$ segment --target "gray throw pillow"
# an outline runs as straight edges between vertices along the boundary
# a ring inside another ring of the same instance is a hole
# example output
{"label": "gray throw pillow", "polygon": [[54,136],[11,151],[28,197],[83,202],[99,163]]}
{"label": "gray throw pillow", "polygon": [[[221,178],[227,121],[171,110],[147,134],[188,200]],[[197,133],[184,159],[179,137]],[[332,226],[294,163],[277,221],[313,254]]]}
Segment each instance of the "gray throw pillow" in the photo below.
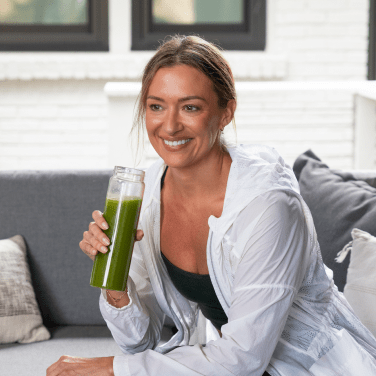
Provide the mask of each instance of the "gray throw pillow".
{"label": "gray throw pillow", "polygon": [[346,282],[349,261],[347,258],[341,265],[335,261],[337,254],[345,245],[351,241],[351,232],[354,227],[367,232],[376,237],[376,189],[362,180],[357,179],[352,173],[331,169],[316,156],[312,151],[308,150],[297,158],[293,167],[294,172],[299,182],[301,194],[311,211],[317,233],[318,238],[324,263],[333,271],[335,284],[342,293]]}
{"label": "gray throw pillow", "polygon": [[376,336],[376,238],[366,232],[355,228],[351,233],[353,241],[346,246],[339,254],[337,260],[339,262],[344,259],[349,251],[351,251],[350,260],[347,277],[347,282],[344,289],[344,294],[357,316],[368,329]]}
{"label": "gray throw pillow", "polygon": [[375,188],[376,188],[376,170],[351,170],[350,172],[354,177],[357,180],[362,180],[366,182],[371,186]]}
{"label": "gray throw pillow", "polygon": [[26,255],[26,245],[22,236],[18,235],[8,239],[0,240],[0,344],[17,342],[22,343],[28,343],[50,339],[50,334],[43,324],[42,319],[35,297],[34,291],[32,286],[30,273]]}

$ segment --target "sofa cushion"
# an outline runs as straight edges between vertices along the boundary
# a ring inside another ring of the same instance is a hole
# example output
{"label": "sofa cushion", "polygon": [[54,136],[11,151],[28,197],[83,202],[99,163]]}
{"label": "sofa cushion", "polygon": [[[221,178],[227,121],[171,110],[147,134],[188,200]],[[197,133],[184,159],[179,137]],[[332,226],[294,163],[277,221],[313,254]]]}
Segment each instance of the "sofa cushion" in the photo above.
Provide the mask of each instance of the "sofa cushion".
{"label": "sofa cushion", "polygon": [[357,229],[353,229],[351,233],[353,240],[340,254],[339,261],[343,260],[346,256],[347,252],[351,250],[349,266],[347,276],[347,281],[344,290],[344,294],[357,316],[368,329],[376,336],[376,238],[364,231]]}
{"label": "sofa cushion", "polygon": [[50,334],[43,324],[42,318],[36,301],[26,257],[26,246],[22,236],[17,235],[9,239],[0,240],[0,341],[1,344],[14,342],[27,343],[46,340],[50,338]]}
{"label": "sofa cushion", "polygon": [[[100,326],[93,326],[92,329],[96,329],[89,336],[85,336],[81,327],[69,326],[62,330],[58,330],[49,341],[3,348],[0,351],[1,375],[34,376],[46,375],[46,371],[49,366],[58,361],[61,356],[66,355],[84,357],[103,357],[123,354],[106,327]],[[75,335],[78,332],[80,336]]]}
{"label": "sofa cushion", "polygon": [[105,325],[99,309],[100,290],[90,286],[90,278],[93,261],[79,249],[79,243],[92,220],[92,212],[97,209],[103,211],[109,179],[112,174],[110,170],[85,171],[81,170],[71,171],[58,170],[54,171],[0,171],[1,194],[0,199],[0,240],[18,234],[24,237],[27,246],[28,258],[35,294],[41,310],[45,325],[49,327],[61,325]]}
{"label": "sofa cushion", "polygon": [[356,179],[353,174],[331,169],[316,156],[310,149],[298,157],[294,164],[293,169],[300,185],[301,194],[311,211],[315,225],[324,263],[333,271],[335,283],[340,291],[344,289],[349,262],[347,258],[341,265],[335,261],[336,255],[351,239],[351,232],[354,227],[367,232],[374,236],[376,235],[376,190],[364,181]]}
{"label": "sofa cushion", "polygon": [[[77,356],[82,357],[100,357],[122,355],[122,351],[113,339],[107,326],[68,326],[64,327],[56,327],[51,330],[52,337],[49,341],[23,345],[17,344],[5,346],[0,344],[0,374],[5,376],[40,376],[46,374],[46,369],[55,362],[63,355]],[[172,337],[172,330],[164,327],[161,334],[161,340],[159,346],[165,343]]]}

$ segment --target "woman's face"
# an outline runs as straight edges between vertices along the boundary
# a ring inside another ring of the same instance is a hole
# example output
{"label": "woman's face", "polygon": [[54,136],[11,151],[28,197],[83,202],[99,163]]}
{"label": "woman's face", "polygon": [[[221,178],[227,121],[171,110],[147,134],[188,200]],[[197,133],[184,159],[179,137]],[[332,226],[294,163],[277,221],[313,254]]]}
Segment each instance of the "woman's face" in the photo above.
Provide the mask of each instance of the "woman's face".
{"label": "woman's face", "polygon": [[[146,102],[146,127],[149,139],[155,150],[168,166],[175,167],[186,167],[198,162],[212,153],[218,153],[220,149],[218,136],[221,129],[231,121],[233,113],[228,109],[221,109],[218,105],[218,95],[214,92],[212,82],[207,76],[198,70],[188,65],[178,65],[173,67],[161,68],[157,71],[148,90]],[[175,143],[169,146],[166,141]]]}

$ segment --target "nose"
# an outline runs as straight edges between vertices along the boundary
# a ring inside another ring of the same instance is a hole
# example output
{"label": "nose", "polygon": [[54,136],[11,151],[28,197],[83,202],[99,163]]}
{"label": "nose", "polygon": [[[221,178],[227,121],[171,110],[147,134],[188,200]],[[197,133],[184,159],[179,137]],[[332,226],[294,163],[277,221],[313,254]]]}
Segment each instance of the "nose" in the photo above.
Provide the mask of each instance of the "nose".
{"label": "nose", "polygon": [[171,135],[173,135],[184,128],[183,124],[182,124],[178,109],[174,108],[169,108],[166,112],[166,113],[163,124],[163,128],[166,134]]}

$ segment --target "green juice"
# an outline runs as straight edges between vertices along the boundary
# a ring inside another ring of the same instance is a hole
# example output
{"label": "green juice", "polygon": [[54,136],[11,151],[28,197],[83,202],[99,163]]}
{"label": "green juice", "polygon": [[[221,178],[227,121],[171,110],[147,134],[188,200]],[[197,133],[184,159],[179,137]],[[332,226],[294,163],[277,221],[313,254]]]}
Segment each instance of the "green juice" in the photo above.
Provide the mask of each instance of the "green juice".
{"label": "green juice", "polygon": [[109,226],[109,229],[104,231],[111,242],[106,253],[98,253],[95,258],[91,276],[90,285],[96,287],[119,291],[124,291],[126,287],[136,233],[139,215],[142,202],[141,198],[130,197],[122,201],[107,198],[103,215]]}

